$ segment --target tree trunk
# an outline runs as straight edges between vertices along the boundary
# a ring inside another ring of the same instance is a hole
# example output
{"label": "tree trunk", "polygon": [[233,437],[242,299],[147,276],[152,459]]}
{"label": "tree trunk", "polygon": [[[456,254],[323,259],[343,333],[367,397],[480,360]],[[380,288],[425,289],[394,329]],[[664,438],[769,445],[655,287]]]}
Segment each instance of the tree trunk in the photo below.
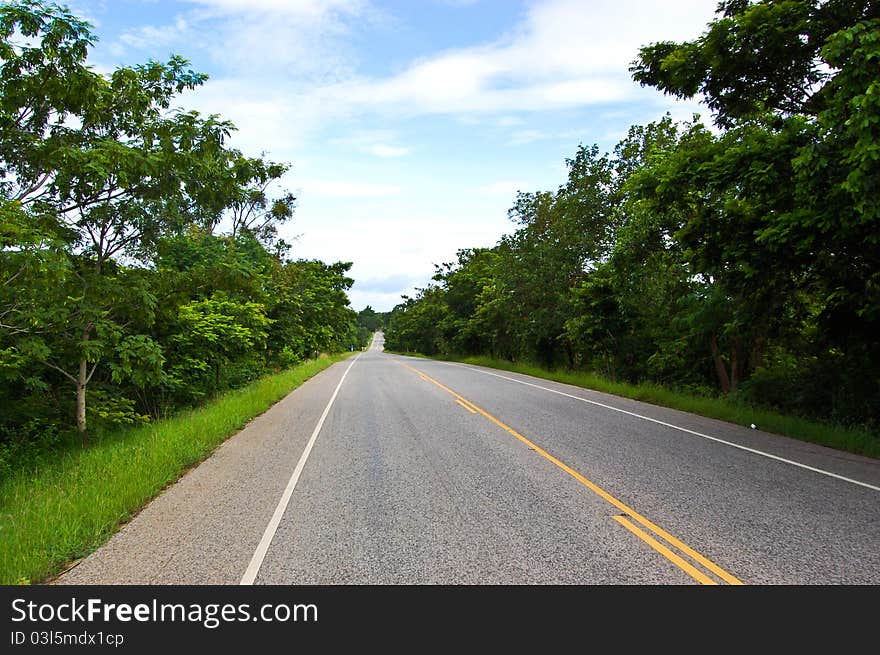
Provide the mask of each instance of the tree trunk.
{"label": "tree trunk", "polygon": [[742,371],[742,358],[738,355],[740,354],[739,339],[732,339],[733,343],[730,347],[730,390],[734,391],[739,383]]}
{"label": "tree trunk", "polygon": [[79,364],[79,369],[76,384],[76,414],[77,428],[84,442],[87,428],[86,417],[86,405],[87,377],[88,363],[84,356],[83,356]]}
{"label": "tree trunk", "polygon": [[730,363],[731,378],[730,385],[731,390],[735,390],[741,380],[745,378],[746,371],[745,368],[747,363],[744,353],[741,339],[735,336],[732,340]]}
{"label": "tree trunk", "polygon": [[[89,381],[88,368],[88,361],[84,352],[80,359],[78,372],[76,380],[76,413],[77,429],[85,446],[87,426],[86,417],[87,387]],[[83,331],[82,342],[89,342],[91,326],[89,326]]]}
{"label": "tree trunk", "polygon": [[723,360],[720,351],[717,340],[717,335],[713,332],[710,336],[710,347],[716,372],[721,389],[724,394],[729,393],[731,389],[731,383]]}
{"label": "tree trunk", "polygon": [[764,343],[764,336],[760,336],[755,339],[750,356],[749,367],[749,372],[753,373],[763,365]]}

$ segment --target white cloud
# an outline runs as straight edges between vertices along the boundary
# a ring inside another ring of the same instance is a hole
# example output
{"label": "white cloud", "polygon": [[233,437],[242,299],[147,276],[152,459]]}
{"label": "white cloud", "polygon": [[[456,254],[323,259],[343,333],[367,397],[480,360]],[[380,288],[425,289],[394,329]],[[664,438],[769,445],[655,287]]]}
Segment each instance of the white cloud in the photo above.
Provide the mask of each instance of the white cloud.
{"label": "white cloud", "polygon": [[[326,216],[298,214],[293,223],[282,227],[282,237],[288,239],[288,233],[302,233],[301,237],[295,241],[292,255],[296,257],[317,258],[327,262],[340,261],[354,261],[350,274],[356,281],[349,295],[353,307],[358,310],[369,304],[377,311],[389,310],[401,301],[400,294],[414,295],[414,290],[431,282],[435,264],[454,261],[458,250],[463,247],[492,246],[511,225],[503,213],[461,215],[452,220],[447,215],[411,213],[408,208],[391,209],[379,216],[356,210],[331,222]],[[391,285],[377,285],[376,280],[399,281],[398,291],[392,290]]]}
{"label": "white cloud", "polygon": [[[465,181],[452,194],[436,191],[434,162],[418,159],[431,148],[411,134],[402,136],[391,130],[364,131],[365,118],[379,118],[371,125],[392,126],[396,117],[447,114],[455,121],[483,125],[490,134],[510,130],[512,144],[556,138],[563,132],[554,118],[539,112],[630,100],[629,123],[656,119],[669,103],[658,93],[637,88],[626,69],[640,47],[656,40],[693,38],[712,17],[717,0],[677,0],[673,2],[640,2],[636,0],[553,0],[529,3],[517,28],[491,41],[426,55],[389,74],[363,72],[357,50],[367,29],[381,23],[382,15],[368,0],[186,0],[186,10],[167,25],[134,29],[116,43],[121,48],[139,48],[160,43],[191,57],[193,52],[212,59],[214,75],[204,87],[180,98],[188,106],[232,120],[239,129],[231,143],[251,155],[266,150],[271,158],[296,164],[285,184],[302,197],[299,210],[282,235],[303,234],[295,243],[293,255],[356,262],[351,275],[357,280],[403,280],[402,274],[420,276],[399,292],[356,285],[350,295],[356,309],[368,302],[376,309],[389,309],[405,293],[430,281],[434,264],[453,260],[458,247],[491,246],[510,228],[505,209],[517,190],[541,187],[533,178],[548,172],[501,166],[492,174],[505,179]],[[327,143],[386,160],[372,160],[368,175],[346,177],[346,165],[335,170]],[[316,163],[306,177],[300,177],[309,156]],[[460,207],[444,204],[460,190]],[[410,144],[418,146],[411,159],[394,160],[410,153]],[[447,214],[429,215],[436,207],[445,207]],[[424,176],[407,175],[422,166]],[[564,180],[566,170],[559,164],[559,179]],[[612,128],[602,123],[591,130]]]}
{"label": "white cloud", "polygon": [[552,0],[532,5],[522,24],[512,33],[492,43],[449,51],[415,62],[399,74],[384,78],[345,80],[320,91],[330,105],[355,107],[407,114],[476,112],[537,111],[619,101],[634,97],[638,87],[631,81],[627,68],[641,47],[655,40],[692,37],[703,27],[715,8],[715,0],[685,0],[647,5],[636,0],[599,0],[587,3],[580,0]]}
{"label": "white cloud", "polygon": [[190,26],[184,17],[178,15],[172,24],[157,27],[149,25],[125,32],[119,38],[120,43],[137,49],[159,45],[166,45],[176,42],[188,34]]}
{"label": "white cloud", "polygon": [[[357,74],[358,61],[350,37],[358,30],[381,21],[381,12],[365,0],[186,0],[194,9],[165,26],[148,26],[127,33],[114,45],[129,48],[152,42],[205,49],[222,72],[194,95],[188,94],[182,102],[209,113],[218,112],[240,127],[233,144],[250,152],[268,149],[276,158],[295,157],[299,146],[326,126],[372,114],[387,118],[450,113],[460,120],[491,115],[500,127],[515,127],[524,112],[560,109],[658,96],[638,88],[630,79],[627,67],[640,46],[655,40],[693,37],[712,16],[716,0],[678,0],[672,3],[648,3],[635,0],[549,0],[531,5],[516,29],[492,42],[443,52],[414,61],[397,74],[369,77]],[[381,157],[404,156],[404,148],[388,136],[357,145],[359,151]],[[540,130],[519,130],[511,142],[521,144],[541,138]]]}
{"label": "white cloud", "polygon": [[517,191],[529,188],[529,185],[519,181],[501,180],[479,187],[479,192],[484,195],[499,196],[499,195],[508,196],[512,198],[516,195]]}
{"label": "white cloud", "polygon": [[421,281],[407,274],[392,274],[379,277],[373,277],[360,280],[358,282],[359,289],[363,292],[390,294],[398,293],[400,289],[407,288]]}
{"label": "white cloud", "polygon": [[312,195],[333,198],[385,198],[401,194],[401,188],[396,185],[380,184],[335,180],[299,180],[298,185],[301,189],[301,195],[306,198]]}
{"label": "white cloud", "polygon": [[463,59],[440,60],[417,66],[401,76],[378,82],[346,82],[324,89],[325,98],[333,106],[346,109],[369,109],[404,115],[474,112],[537,111],[567,108],[597,103],[621,101],[632,95],[634,89],[629,83],[623,84],[601,79],[582,79],[542,82],[511,87],[492,88],[489,64],[475,58],[468,63]]}
{"label": "white cloud", "polygon": [[357,62],[352,49],[347,41],[353,26],[372,25],[381,20],[382,14],[366,0],[183,0],[184,9],[169,25],[145,26],[123,33],[115,43],[110,44],[110,50],[120,57],[128,49],[140,49],[157,45],[171,45],[186,52],[201,51],[207,53],[227,78],[234,75],[242,80],[262,79],[264,83],[270,79],[289,91],[298,84],[313,88],[346,79],[352,75]]}
{"label": "white cloud", "polygon": [[102,22],[97,16],[106,9],[106,0],[96,0],[88,1],[84,3],[79,0],[75,0],[58,4],[66,5],[74,15],[80,19],[86,21],[96,29],[102,27]]}
{"label": "white cloud", "polygon": [[355,12],[362,10],[366,3],[362,0],[183,0],[189,3],[202,6],[216,11],[228,13],[265,13],[317,17],[334,11]]}
{"label": "white cloud", "polygon": [[524,145],[542,139],[548,138],[548,133],[541,130],[529,129],[527,130],[522,130],[515,132],[511,135],[510,143],[514,145]]}
{"label": "white cloud", "polygon": [[259,81],[236,78],[211,79],[203,86],[180,97],[180,104],[205,114],[219,114],[223,119],[232,121],[238,130],[232,134],[231,145],[252,156],[267,150],[270,157],[279,160],[295,160],[298,150],[309,133],[318,128],[321,116],[319,108],[310,102],[293,103],[285,89],[266,89]]}
{"label": "white cloud", "polygon": [[377,143],[370,148],[371,153],[379,157],[385,158],[398,157],[404,156],[410,153],[410,149],[406,147],[386,145],[388,144]]}
{"label": "white cloud", "polygon": [[406,156],[412,152],[412,148],[395,144],[398,139],[398,134],[391,130],[359,130],[344,136],[337,136],[330,139],[330,143],[361,153],[383,158],[394,158]]}
{"label": "white cloud", "polygon": [[501,127],[510,127],[520,125],[523,123],[522,119],[516,116],[501,116],[497,121],[497,125]]}
{"label": "white cloud", "polygon": [[355,310],[359,311],[369,305],[376,311],[389,311],[395,306],[403,302],[401,297],[403,291],[389,292],[362,291],[356,281],[355,287],[348,292],[351,306]]}

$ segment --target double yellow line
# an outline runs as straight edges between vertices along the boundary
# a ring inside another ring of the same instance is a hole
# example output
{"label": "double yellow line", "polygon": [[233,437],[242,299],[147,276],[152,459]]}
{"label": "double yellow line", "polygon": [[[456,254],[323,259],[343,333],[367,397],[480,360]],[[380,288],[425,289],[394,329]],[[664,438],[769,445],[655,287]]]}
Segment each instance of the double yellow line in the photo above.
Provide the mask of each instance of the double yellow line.
{"label": "double yellow line", "polygon": [[403,366],[416,374],[424,380],[435,385],[453,396],[458,404],[471,413],[480,414],[513,436],[618,509],[622,513],[612,518],[698,582],[708,585],[717,585],[720,581],[734,585],[742,585],[743,582],[710,560],[658,526],[557,458],[531,441],[515,430],[448,387],[409,365],[399,362]]}

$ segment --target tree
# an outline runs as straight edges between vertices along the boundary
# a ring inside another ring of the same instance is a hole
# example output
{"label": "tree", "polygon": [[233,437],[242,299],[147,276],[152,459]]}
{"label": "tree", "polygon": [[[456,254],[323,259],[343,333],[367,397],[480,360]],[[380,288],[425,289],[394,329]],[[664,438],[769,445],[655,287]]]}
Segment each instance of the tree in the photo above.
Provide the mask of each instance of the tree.
{"label": "tree", "polygon": [[678,235],[689,250],[695,270],[706,272],[713,285],[722,285],[711,296],[735,308],[720,327],[731,339],[730,368],[730,387],[761,364],[761,344],[812,314],[819,329],[812,341],[846,351],[854,358],[880,363],[880,353],[875,336],[880,328],[880,294],[876,291],[880,265],[876,225],[880,106],[875,98],[877,87],[876,62],[880,52],[880,6],[875,2],[843,0],[828,2],[809,1],[753,2],[740,0],[720,3],[720,16],[699,39],[684,43],[660,43],[643,48],[632,69],[635,79],[682,98],[703,94],[719,125],[727,130],[716,138],[706,133],[683,140],[682,152],[665,164],[666,172],[679,171],[655,186],[657,208],[690,205]]}
{"label": "tree", "polygon": [[[175,55],[167,62],[119,68],[107,78],[94,72],[85,61],[94,38],[89,25],[56,6],[27,1],[0,7],[0,99],[0,171],[4,177],[0,189],[4,202],[13,202],[31,216],[45,216],[54,231],[65,230],[71,247],[66,249],[75,285],[59,303],[64,308],[63,329],[41,345],[45,363],[75,385],[77,428],[85,433],[87,389],[101,362],[116,355],[114,349],[127,342],[121,336],[128,324],[123,319],[119,301],[128,291],[126,270],[115,263],[119,257],[149,261],[163,235],[178,233],[190,224],[210,222],[230,208],[234,236],[245,232],[271,242],[278,223],[291,217],[293,196],[269,200],[265,189],[287,169],[284,165],[246,157],[223,145],[233,125],[218,119],[169,109],[176,94],[202,84],[207,77],[187,69],[188,61]],[[152,306],[148,290],[141,299],[145,308]],[[31,40],[17,44],[18,33]]]}
{"label": "tree", "polygon": [[383,329],[386,321],[386,313],[376,312],[369,304],[362,311],[358,313],[358,324],[362,326],[370,333]]}
{"label": "tree", "polygon": [[660,42],[642,48],[630,70],[635,80],[680,98],[704,97],[718,124],[725,127],[770,113],[782,116],[806,115],[815,117],[828,104],[823,86],[837,75],[824,47],[831,37],[859,23],[880,18],[880,6],[874,0],[763,0],[756,2],[745,0],[725,0],[718,5],[719,18],[711,22],[706,32],[696,40],[682,43]]}
{"label": "tree", "polygon": [[64,443],[78,433],[84,446],[87,433],[112,424],[138,422],[189,405],[323,350],[347,349],[359,339],[346,293],[353,282],[346,274],[351,264],[290,261],[288,244],[278,238],[278,227],[292,218],[296,199],[274,189],[290,166],[244,154],[225,145],[233,125],[216,117],[173,109],[178,94],[202,84],[206,77],[190,70],[182,57],[119,69],[106,76],[88,66],[88,51],[95,38],[89,25],[56,5],[25,0],[0,5],[0,381],[0,470],[23,453],[25,463],[36,463],[32,453]]}
{"label": "tree", "polygon": [[442,291],[438,286],[430,285],[422,289],[418,289],[416,298],[404,297],[404,301],[393,309],[389,318],[389,324],[385,339],[386,349],[406,352],[419,352],[432,356],[442,350],[442,336],[438,327],[445,314]]}
{"label": "tree", "polygon": [[880,418],[880,214],[880,77],[880,4],[863,0],[730,0],[719,4],[718,16],[700,37],[685,43],[662,42],[644,47],[631,69],[635,80],[681,98],[702,97],[711,110],[716,129],[707,128],[698,119],[676,126],[668,116],[647,126],[634,126],[610,156],[582,145],[568,162],[568,180],[554,192],[519,193],[510,214],[517,228],[491,249],[461,250],[457,261],[438,268],[433,284],[393,310],[387,337],[388,347],[433,353],[454,351],[535,360],[540,364],[581,366],[633,381],[649,379],[702,392],[716,390],[789,411],[875,425]]}
{"label": "tree", "polygon": [[246,232],[251,234],[261,242],[267,244],[271,243],[277,236],[277,228],[292,217],[296,199],[289,191],[276,198],[271,198],[268,194],[269,187],[290,169],[287,165],[251,158],[241,158],[236,175],[242,184],[236,198],[230,202],[231,232],[233,238]]}
{"label": "tree", "polygon": [[457,262],[438,266],[433,279],[441,284],[444,291],[445,315],[439,326],[442,336],[443,350],[461,354],[479,354],[492,349],[493,335],[491,328],[475,320],[478,309],[485,300],[484,295],[496,278],[497,253],[489,249],[478,248],[459,250]]}
{"label": "tree", "polygon": [[237,359],[252,352],[262,350],[265,345],[271,321],[267,318],[264,306],[260,303],[235,301],[222,292],[216,292],[207,299],[190,302],[178,308],[177,332],[170,338],[177,351],[177,369],[170,372],[180,382],[187,379],[187,385],[197,389],[199,385],[192,385],[192,379],[207,378],[207,384],[200,385],[203,391],[215,392],[221,389],[221,381],[224,369]]}

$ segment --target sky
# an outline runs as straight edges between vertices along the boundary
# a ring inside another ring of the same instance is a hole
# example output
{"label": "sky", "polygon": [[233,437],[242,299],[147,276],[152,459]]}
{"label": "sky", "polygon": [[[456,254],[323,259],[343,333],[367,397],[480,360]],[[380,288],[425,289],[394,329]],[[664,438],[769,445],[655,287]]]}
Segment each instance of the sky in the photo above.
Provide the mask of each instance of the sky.
{"label": "sky", "polygon": [[292,165],[281,184],[299,198],[293,220],[281,228],[280,236],[293,245],[291,257],[352,262],[351,307],[387,311],[430,281],[435,264],[454,261],[460,248],[491,246],[516,227],[506,217],[518,191],[556,190],[567,178],[566,162],[582,143],[610,151],[632,125],[649,123],[667,112],[680,121],[707,110],[694,102],[680,102],[632,82],[628,69],[640,46],[659,41],[699,37],[713,16],[718,0],[69,0],[66,4],[77,15],[91,21],[98,38],[89,61],[99,72],[180,54],[210,78],[202,88],[179,95],[176,106],[229,119],[238,127],[228,144],[251,156],[261,155]]}

